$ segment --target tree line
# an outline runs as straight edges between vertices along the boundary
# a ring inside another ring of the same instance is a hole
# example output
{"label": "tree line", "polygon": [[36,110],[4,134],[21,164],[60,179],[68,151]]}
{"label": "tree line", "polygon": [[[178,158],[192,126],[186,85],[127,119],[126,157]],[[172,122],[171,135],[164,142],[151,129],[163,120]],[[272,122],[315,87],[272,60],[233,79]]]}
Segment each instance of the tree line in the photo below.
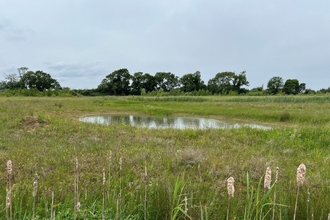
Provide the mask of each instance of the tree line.
{"label": "tree line", "polygon": [[[83,95],[114,95],[118,96],[133,95],[151,95],[167,93],[171,95],[233,95],[238,94],[261,95],[294,94],[293,95],[301,93],[305,94],[330,92],[330,88],[317,91],[306,89],[306,83],[300,83],[298,79],[287,79],[286,81],[281,77],[277,76],[273,77],[268,81],[266,90],[262,86],[254,88],[250,90],[246,88],[249,84],[245,70],[237,74],[234,72],[219,72],[206,83],[202,80],[200,71],[189,73],[179,77],[170,72],[157,72],[154,76],[148,73],[136,72],[132,76],[126,68],[122,68],[114,71],[106,76],[96,88],[92,89],[84,89],[74,90],[75,93],[79,93]],[[18,74],[5,74],[5,80],[0,82],[0,90],[18,90],[23,89],[43,92],[48,91],[71,90],[68,88],[62,88],[57,80],[52,78],[51,75],[42,71],[31,71],[26,67],[22,67],[18,69]]]}

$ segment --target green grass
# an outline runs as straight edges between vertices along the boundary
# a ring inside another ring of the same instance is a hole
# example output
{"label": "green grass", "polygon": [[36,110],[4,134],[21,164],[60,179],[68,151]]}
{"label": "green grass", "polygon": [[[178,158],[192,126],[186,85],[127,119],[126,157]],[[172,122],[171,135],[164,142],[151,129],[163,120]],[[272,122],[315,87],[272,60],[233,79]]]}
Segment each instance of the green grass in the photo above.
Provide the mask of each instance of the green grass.
{"label": "green grass", "polygon": [[[38,174],[38,191],[36,199],[36,219],[50,219],[51,195],[54,191],[54,208],[57,219],[74,219],[74,174],[75,158],[79,159],[79,200],[82,205],[76,219],[102,219],[103,190],[105,193],[105,206],[104,213],[107,219],[143,219],[145,215],[149,219],[188,219],[226,219],[227,205],[226,179],[232,175],[235,179],[235,197],[230,200],[230,216],[239,219],[244,219],[246,206],[252,204],[260,210],[259,204],[247,199],[247,194],[257,196],[250,189],[257,189],[259,198],[263,198],[259,183],[268,165],[275,174],[275,166],[279,167],[279,180],[276,186],[276,219],[292,219],[296,196],[296,169],[301,162],[307,166],[307,179],[299,194],[297,219],[311,219],[312,213],[315,219],[326,219],[330,209],[329,174],[328,167],[329,162],[330,130],[329,102],[317,101],[309,97],[302,101],[280,102],[254,97],[183,97],[175,100],[170,97],[101,97],[88,98],[82,97],[0,97],[0,160],[3,165],[10,159],[13,163],[12,194],[13,219],[31,219],[33,206],[32,192],[34,176]],[[273,126],[272,131],[247,128],[234,129],[184,130],[167,129],[151,130],[123,125],[106,126],[79,122],[78,118],[85,115],[114,114],[172,115],[204,117],[224,120],[263,124]],[[6,219],[6,209],[5,205],[7,176],[5,166],[2,167],[0,191],[0,219]],[[188,216],[182,213],[184,195],[188,198]],[[266,196],[267,210],[272,207],[273,191]],[[146,166],[148,171],[146,198],[143,177]],[[106,186],[102,185],[103,167],[106,172]],[[123,158],[122,171],[119,166],[119,157]],[[308,191],[310,192],[310,202],[306,203]],[[271,220],[271,210],[265,218]],[[245,178],[249,172],[249,179]]]}

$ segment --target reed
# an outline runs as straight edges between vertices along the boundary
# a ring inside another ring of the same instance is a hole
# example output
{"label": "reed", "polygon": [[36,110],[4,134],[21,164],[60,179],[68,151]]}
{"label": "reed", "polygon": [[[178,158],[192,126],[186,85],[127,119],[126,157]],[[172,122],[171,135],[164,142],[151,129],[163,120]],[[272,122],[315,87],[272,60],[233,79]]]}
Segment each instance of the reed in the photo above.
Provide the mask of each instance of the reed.
{"label": "reed", "polygon": [[78,213],[80,210],[81,205],[79,199],[79,163],[78,158],[75,159],[74,174],[74,220],[78,219],[77,218]]}
{"label": "reed", "polygon": [[51,207],[51,213],[50,220],[54,220],[56,218],[54,206],[54,191],[52,191]]}
{"label": "reed", "polygon": [[106,219],[105,218],[105,189],[106,177],[105,168],[103,168],[102,177],[103,175],[102,180],[102,186],[103,184],[102,191],[102,220]]}
{"label": "reed", "polygon": [[276,199],[277,199],[276,194],[276,185],[278,181],[279,169],[279,167],[276,167],[276,172],[275,176],[274,189],[273,205],[272,220],[276,219],[275,218],[276,202],[277,202]]}
{"label": "reed", "polygon": [[112,150],[108,151],[108,155],[107,159],[108,165],[108,183],[107,194],[109,203],[111,202],[110,199],[111,183],[111,171],[112,155],[112,151],[110,151]]}
{"label": "reed", "polygon": [[116,207],[116,215],[115,219],[119,219],[121,216],[121,208],[122,192],[122,169],[123,159],[121,156],[119,159],[119,183],[120,181],[119,186],[119,193],[117,198]]}
{"label": "reed", "polygon": [[147,220],[147,200],[148,184],[148,173],[147,166],[145,166],[143,177],[144,189],[144,211],[143,209],[144,215],[144,219]]}
{"label": "reed", "polygon": [[188,198],[185,194],[184,201],[184,216],[185,220],[187,219],[188,213]]}
{"label": "reed", "polygon": [[7,162],[7,176],[6,193],[6,218],[8,219],[12,219],[12,185],[11,181],[13,172],[12,162],[13,161],[9,160]]}
{"label": "reed", "polygon": [[37,192],[38,190],[37,191],[38,187],[38,176],[39,175],[35,174],[33,184],[33,194],[32,192],[33,197],[33,201],[32,214],[33,212],[32,218],[33,220],[35,219],[36,203]]}

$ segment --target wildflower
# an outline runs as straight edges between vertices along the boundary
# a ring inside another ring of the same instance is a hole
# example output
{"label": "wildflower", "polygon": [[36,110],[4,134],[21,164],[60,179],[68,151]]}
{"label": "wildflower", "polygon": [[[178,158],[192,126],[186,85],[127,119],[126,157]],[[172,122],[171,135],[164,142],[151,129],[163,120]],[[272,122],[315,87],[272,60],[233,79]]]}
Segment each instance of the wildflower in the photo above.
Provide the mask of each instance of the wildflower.
{"label": "wildflower", "polygon": [[304,184],[306,173],[306,166],[304,164],[300,164],[298,168],[297,169],[297,183],[298,187],[300,187]]}
{"label": "wildflower", "polygon": [[269,189],[270,189],[271,185],[271,171],[270,167],[267,167],[264,180],[264,188]]}
{"label": "wildflower", "polygon": [[235,181],[233,177],[231,177],[227,179],[227,184],[228,196],[230,197],[234,197],[235,188],[234,187],[234,183]]}

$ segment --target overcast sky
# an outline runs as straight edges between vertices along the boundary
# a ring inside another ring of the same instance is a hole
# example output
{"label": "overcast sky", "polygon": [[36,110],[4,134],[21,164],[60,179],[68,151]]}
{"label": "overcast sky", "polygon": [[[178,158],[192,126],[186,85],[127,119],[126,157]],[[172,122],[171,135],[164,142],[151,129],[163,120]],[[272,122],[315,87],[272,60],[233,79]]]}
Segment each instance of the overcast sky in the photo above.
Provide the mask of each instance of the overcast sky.
{"label": "overcast sky", "polygon": [[250,83],[249,89],[264,85],[265,89],[270,78],[277,76],[287,79],[298,79],[300,83],[306,83],[306,87],[316,90],[330,87],[330,1],[326,0],[213,0],[54,0],[0,0],[0,81],[4,79],[4,74],[17,73],[17,68],[25,66],[34,71],[41,70],[52,75],[63,87],[78,88],[96,88],[109,73],[121,68],[127,68],[132,76],[136,72],[143,72],[153,75],[157,72],[170,72],[180,77],[185,74],[200,71],[205,84],[219,72],[232,71],[238,74],[244,70]]}

